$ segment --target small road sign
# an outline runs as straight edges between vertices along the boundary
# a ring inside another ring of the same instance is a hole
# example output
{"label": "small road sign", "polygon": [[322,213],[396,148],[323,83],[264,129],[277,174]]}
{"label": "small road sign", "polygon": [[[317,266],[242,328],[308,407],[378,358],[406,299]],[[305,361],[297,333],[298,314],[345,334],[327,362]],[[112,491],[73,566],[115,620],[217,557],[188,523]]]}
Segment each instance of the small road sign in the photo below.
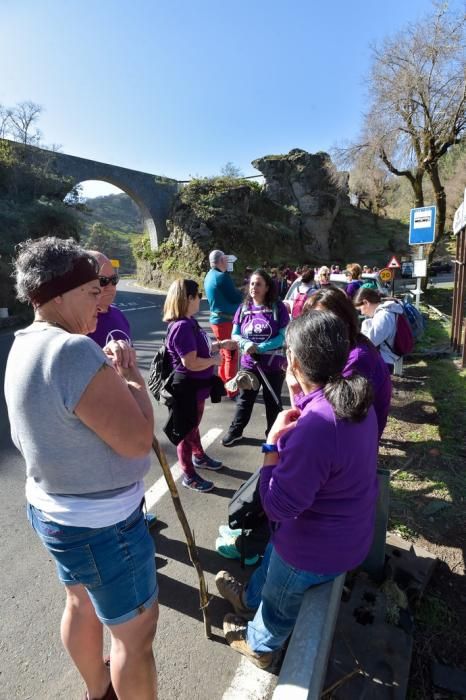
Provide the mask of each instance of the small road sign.
{"label": "small road sign", "polygon": [[389,262],[387,266],[388,268],[393,269],[397,269],[401,268],[401,264],[400,263],[394,255]]}
{"label": "small road sign", "polygon": [[411,209],[410,216],[409,243],[411,245],[420,245],[433,243],[435,238],[436,206],[430,206]]}
{"label": "small road sign", "polygon": [[386,268],[380,270],[379,275],[381,280],[385,283],[390,282],[392,277],[392,273],[390,269]]}

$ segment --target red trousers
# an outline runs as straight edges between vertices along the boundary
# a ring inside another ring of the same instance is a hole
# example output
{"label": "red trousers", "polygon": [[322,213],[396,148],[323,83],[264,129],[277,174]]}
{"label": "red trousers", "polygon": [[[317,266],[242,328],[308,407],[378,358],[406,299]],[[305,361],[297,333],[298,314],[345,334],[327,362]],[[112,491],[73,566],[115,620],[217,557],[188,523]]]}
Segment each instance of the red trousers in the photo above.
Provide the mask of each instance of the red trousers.
{"label": "red trousers", "polygon": [[[218,374],[224,383],[233,378],[237,374],[238,364],[237,351],[226,350],[222,349],[220,352],[222,356],[222,363],[219,369]],[[215,338],[219,341],[231,338],[231,335],[233,326],[232,322],[224,322],[219,324],[211,324],[211,325]],[[229,397],[235,394],[234,393],[228,392]]]}

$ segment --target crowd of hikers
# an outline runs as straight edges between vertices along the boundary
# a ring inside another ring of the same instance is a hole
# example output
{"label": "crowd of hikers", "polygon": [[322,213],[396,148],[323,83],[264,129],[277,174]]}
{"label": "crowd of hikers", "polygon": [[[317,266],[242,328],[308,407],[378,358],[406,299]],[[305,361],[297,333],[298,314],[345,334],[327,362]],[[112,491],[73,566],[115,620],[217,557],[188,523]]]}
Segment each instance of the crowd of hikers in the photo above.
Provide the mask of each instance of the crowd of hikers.
{"label": "crowd of hikers", "polygon": [[[305,590],[360,565],[372,543],[377,491],[376,471],[378,444],[387,420],[391,396],[391,376],[397,356],[402,305],[364,282],[362,266],[349,264],[346,290],[333,286],[331,275],[342,272],[337,266],[247,269],[241,290],[236,287],[228,270],[228,255],[213,249],[204,283],[214,341],[196,320],[202,294],[198,281],[186,278],[172,282],[162,311],[167,330],[162,362],[150,369],[158,400],[164,395],[170,413],[164,430],[176,447],[184,487],[202,493],[213,491],[214,483],[199,473],[220,471],[223,462],[204,453],[199,430],[206,400],[235,402],[234,415],[221,440],[227,448],[241,441],[261,389],[266,415],[261,467],[257,472],[257,498],[264,518],[259,546],[245,558],[247,564],[260,562],[245,587],[225,570],[216,575],[217,590],[234,608],[223,620],[226,643],[263,669],[273,664],[293,629]],[[158,615],[154,546],[144,511],[144,477],[149,469],[154,422],[152,403],[138,365],[127,320],[113,304],[119,277],[103,253],[84,250],[73,241],[50,237],[22,243],[15,261],[17,296],[34,307],[34,323],[18,331],[7,361],[5,391],[12,436],[26,463],[26,493],[29,522],[55,562],[58,576],[67,591],[61,629],[62,641],[86,684],[86,699],[156,699],[157,678],[152,646]],[[240,558],[240,539],[251,533],[222,527],[216,550],[226,558]],[[103,659],[103,625],[111,632],[110,659]],[[284,383],[291,407],[282,409],[282,390]]]}

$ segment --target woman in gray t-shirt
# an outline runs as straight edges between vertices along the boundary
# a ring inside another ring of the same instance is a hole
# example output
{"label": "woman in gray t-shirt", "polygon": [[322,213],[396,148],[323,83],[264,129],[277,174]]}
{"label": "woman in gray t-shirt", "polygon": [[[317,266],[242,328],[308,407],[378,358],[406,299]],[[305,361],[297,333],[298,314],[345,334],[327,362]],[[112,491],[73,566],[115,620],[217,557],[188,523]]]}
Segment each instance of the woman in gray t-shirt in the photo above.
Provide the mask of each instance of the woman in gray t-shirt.
{"label": "woman in gray t-shirt", "polygon": [[[23,243],[15,264],[18,298],[34,305],[35,319],[28,328],[18,331],[7,361],[5,389],[12,438],[26,461],[28,516],[32,526],[55,561],[58,575],[66,590],[67,598],[61,626],[62,641],[86,684],[88,698],[134,698],[152,700],[156,697],[156,672],[152,646],[158,616],[157,589],[153,542],[148,532],[142,510],[144,495],[143,478],[149,468],[153,426],[152,407],[132,349],[122,341],[113,342],[103,350],[86,335],[95,329],[101,291],[98,262],[70,239],[45,238]],[[108,627],[112,641],[110,667],[103,660],[103,623]]]}

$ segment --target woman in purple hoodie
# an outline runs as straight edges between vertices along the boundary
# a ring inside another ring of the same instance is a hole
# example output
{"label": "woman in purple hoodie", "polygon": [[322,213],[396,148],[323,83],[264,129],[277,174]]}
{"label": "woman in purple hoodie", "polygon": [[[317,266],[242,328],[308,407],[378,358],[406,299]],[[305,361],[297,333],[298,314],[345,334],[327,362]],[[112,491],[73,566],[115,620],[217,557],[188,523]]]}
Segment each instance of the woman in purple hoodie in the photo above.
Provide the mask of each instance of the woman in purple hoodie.
{"label": "woman in purple hoodie", "polygon": [[227,643],[261,668],[266,668],[275,661],[275,653],[283,647],[295,624],[304,593],[310,587],[333,579],[341,573],[356,567],[364,560],[372,543],[377,492],[376,468],[378,441],[377,419],[372,404],[372,393],[369,381],[356,373],[346,378],[342,374],[348,359],[350,345],[346,326],[336,315],[326,311],[312,311],[291,322],[286,333],[289,387],[296,394],[295,407],[279,414],[263,446],[264,460],[260,476],[260,492],[263,508],[271,524],[272,535],[261,565],[253,574],[246,588],[226,572],[217,573],[216,582],[219,593],[232,604],[236,614],[224,617],[224,631]]}
{"label": "woman in purple hoodie", "polygon": [[330,287],[319,290],[305,302],[303,311],[318,310],[327,310],[337,315],[345,324],[347,328],[350,347],[348,359],[343,372],[344,377],[356,372],[368,379],[371,384],[373,392],[373,403],[377,419],[379,439],[380,439],[386,424],[389,411],[392,391],[392,384],[389,370],[381,354],[369,339],[359,331],[359,325],[357,312],[352,302],[344,292],[337,288]]}

